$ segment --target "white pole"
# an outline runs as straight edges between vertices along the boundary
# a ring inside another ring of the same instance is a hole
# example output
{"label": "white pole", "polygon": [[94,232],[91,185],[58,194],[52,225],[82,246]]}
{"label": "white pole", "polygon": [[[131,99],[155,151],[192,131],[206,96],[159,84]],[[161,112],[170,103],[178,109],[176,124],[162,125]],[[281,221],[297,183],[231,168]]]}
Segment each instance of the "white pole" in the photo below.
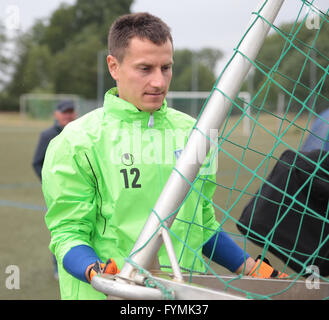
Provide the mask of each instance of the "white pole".
{"label": "white pole", "polygon": [[[188,142],[177,163],[176,168],[172,173],[167,182],[158,200],[155,205],[154,210],[157,214],[151,213],[131,253],[131,258],[135,263],[143,268],[148,269],[159,249],[162,243],[161,232],[154,234],[161,225],[161,221],[165,221],[167,227],[170,227],[175,217],[175,213],[184,199],[190,189],[190,185],[186,180],[193,182],[197,175],[204,160],[206,155],[210,148],[210,142],[206,137],[211,130],[219,129],[223,123],[226,117],[231,104],[230,99],[234,100],[250,68],[251,64],[243,55],[254,61],[263,43],[270,28],[269,24],[259,17],[251,29],[248,32],[239,46],[239,51],[243,54],[237,53],[226,69],[209,99],[204,111],[196,125],[199,130],[193,130]],[[261,11],[261,15],[271,24],[277,15],[284,0],[268,0]],[[132,279],[137,271],[128,261],[123,267],[120,273],[120,277]],[[195,158],[200,146],[206,146],[206,153]],[[256,12],[258,12],[264,1],[261,2]]]}

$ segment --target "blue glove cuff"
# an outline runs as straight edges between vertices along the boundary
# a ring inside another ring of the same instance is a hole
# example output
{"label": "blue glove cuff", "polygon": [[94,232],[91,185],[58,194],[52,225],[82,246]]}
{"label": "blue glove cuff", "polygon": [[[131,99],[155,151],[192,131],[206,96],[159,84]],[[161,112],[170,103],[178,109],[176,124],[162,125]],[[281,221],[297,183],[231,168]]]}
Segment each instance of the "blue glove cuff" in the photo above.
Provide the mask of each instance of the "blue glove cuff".
{"label": "blue glove cuff", "polygon": [[228,234],[223,231],[218,232],[204,244],[202,252],[206,257],[210,258],[217,263],[223,266],[232,272],[234,272],[244,263],[246,259],[250,257],[248,253],[242,250],[231,238]]}
{"label": "blue glove cuff", "polygon": [[63,259],[63,265],[65,270],[73,276],[80,280],[88,283],[85,274],[86,270],[89,265],[94,263],[97,261],[101,261],[94,250],[94,249],[89,246],[85,245],[80,245],[70,249],[66,254]]}

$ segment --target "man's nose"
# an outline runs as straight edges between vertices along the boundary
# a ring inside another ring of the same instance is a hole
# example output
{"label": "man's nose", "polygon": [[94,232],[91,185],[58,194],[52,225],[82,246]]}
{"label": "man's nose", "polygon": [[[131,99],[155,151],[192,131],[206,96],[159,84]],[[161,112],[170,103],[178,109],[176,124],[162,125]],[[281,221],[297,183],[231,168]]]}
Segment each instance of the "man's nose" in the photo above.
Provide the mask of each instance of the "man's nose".
{"label": "man's nose", "polygon": [[165,83],[165,79],[162,71],[161,69],[159,70],[155,70],[153,74],[152,73],[152,78],[150,82],[151,86],[153,87],[160,88],[164,87]]}

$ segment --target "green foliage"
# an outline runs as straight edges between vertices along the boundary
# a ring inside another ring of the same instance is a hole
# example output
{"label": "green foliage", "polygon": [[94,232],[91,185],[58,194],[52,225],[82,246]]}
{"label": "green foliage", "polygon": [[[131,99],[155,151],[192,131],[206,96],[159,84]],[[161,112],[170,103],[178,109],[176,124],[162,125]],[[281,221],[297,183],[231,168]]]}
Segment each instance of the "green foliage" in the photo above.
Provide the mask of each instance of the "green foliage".
{"label": "green foliage", "polygon": [[7,50],[6,46],[8,42],[8,40],[6,36],[4,27],[3,27],[0,22],[0,87],[4,85],[6,81],[6,77],[8,76],[8,67],[10,63],[10,58],[8,57]]}
{"label": "green foliage", "polygon": [[41,43],[42,43],[48,46],[51,53],[54,54],[66,47],[78,31],[77,21],[75,20],[76,14],[76,9],[74,6],[62,5],[52,15],[49,22],[49,26],[45,30]]}
{"label": "green foliage", "polygon": [[[278,92],[283,88],[288,91],[293,92],[295,97],[291,102],[291,110],[295,111],[300,109],[301,103],[297,101],[303,101],[306,105],[311,105],[311,89],[318,84],[316,91],[321,91],[321,95],[328,98],[326,99],[318,95],[315,106],[318,111],[328,107],[329,90],[328,73],[328,64],[329,60],[328,56],[329,48],[329,30],[327,22],[319,29],[309,29],[303,24],[297,23],[295,24],[287,24],[280,27],[280,31],[273,34],[267,38],[257,59],[258,66],[265,71],[273,70],[270,74],[273,79],[282,87],[273,86],[268,90],[263,90],[259,96],[259,100],[263,99],[265,94],[268,93],[266,102],[269,109],[275,110]],[[269,80],[263,73],[258,70],[255,74],[254,81],[255,89],[258,90]],[[313,63],[311,59],[315,59],[316,63]],[[322,77],[324,82],[319,82]],[[280,59],[284,56],[284,59]]]}
{"label": "green foliage", "polygon": [[[214,71],[217,62],[222,57],[222,53],[218,50],[210,48],[205,48],[195,52],[187,49],[176,50],[174,55],[173,76],[170,89],[172,91],[191,91],[196,89],[198,91],[210,91],[212,88],[216,79]],[[197,81],[194,88],[192,83],[195,76]]]}
{"label": "green foliage", "polygon": [[[12,64],[14,71],[10,82],[7,83],[0,98],[0,110],[8,109],[18,110],[19,106],[19,97],[24,93],[40,91],[49,92],[53,92],[52,77],[46,73],[52,71],[52,62],[48,47],[44,45],[40,44],[44,34],[46,27],[41,21],[37,21],[30,31],[21,35],[16,39],[15,58]],[[5,104],[8,99],[11,101],[10,106],[6,107]]]}
{"label": "green foliage", "polygon": [[48,46],[44,45],[37,45],[32,47],[28,52],[24,66],[24,71],[22,75],[22,83],[24,88],[29,92],[37,88],[47,91],[52,87],[53,65],[53,61]]}
{"label": "green foliage", "polygon": [[77,94],[89,99],[94,99],[97,91],[97,52],[103,49],[103,45],[96,31],[97,29],[95,25],[91,25],[84,28],[83,32],[75,37],[64,49],[55,55],[54,67],[55,67],[54,85],[57,92],[66,93],[72,93]]}
{"label": "green foliage", "polygon": [[[96,99],[97,91],[98,53],[107,50],[107,39],[109,27],[118,16],[129,12],[133,0],[77,0],[75,5],[63,4],[53,12],[48,21],[37,21],[29,31],[17,38],[17,47],[13,74],[11,80],[5,87],[5,93],[0,96],[3,101],[2,107],[9,98],[11,106],[18,110],[19,98],[22,94],[33,92],[46,93],[62,93],[77,94],[86,99]],[[198,80],[196,84],[198,91],[210,91],[216,79],[214,72],[215,65],[222,54],[219,50],[206,48],[196,52],[188,50],[177,50],[174,59],[174,74],[171,89],[176,91],[181,90],[188,91],[192,90],[192,77],[197,76]],[[115,84],[115,83],[108,73],[105,56],[103,55],[104,91]],[[0,29],[0,52],[4,40]],[[0,74],[4,70],[2,61],[0,59]],[[194,63],[194,70],[192,66],[192,59]]]}
{"label": "green foliage", "polygon": [[[16,60],[14,66],[14,72],[10,81],[4,89],[5,94],[0,95],[0,101],[5,95],[6,100],[10,99],[12,108],[17,110],[19,105],[19,98],[22,94],[32,92],[74,93],[86,98],[95,99],[97,92],[96,88],[97,82],[97,56],[98,52],[107,48],[107,34],[110,26],[117,16],[130,12],[131,0],[77,0],[76,4],[72,5],[62,4],[50,17],[48,22],[37,21],[29,31],[17,38]],[[0,29],[0,53],[3,44],[2,34]],[[0,75],[2,70],[0,60]],[[0,109],[4,105],[0,102]]]}

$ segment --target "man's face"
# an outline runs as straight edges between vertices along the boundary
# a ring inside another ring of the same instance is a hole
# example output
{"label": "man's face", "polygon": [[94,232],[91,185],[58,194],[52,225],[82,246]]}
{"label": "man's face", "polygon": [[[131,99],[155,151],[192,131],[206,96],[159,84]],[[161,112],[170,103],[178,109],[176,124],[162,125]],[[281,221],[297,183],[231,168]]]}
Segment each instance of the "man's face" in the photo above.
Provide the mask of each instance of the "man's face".
{"label": "man's face", "polygon": [[76,110],[70,109],[67,110],[63,112],[57,111],[55,111],[54,116],[58,123],[61,127],[65,127],[68,123],[76,119],[77,115],[75,111]]}
{"label": "man's face", "polygon": [[131,39],[129,46],[125,51],[125,55],[121,63],[114,57],[110,55],[107,58],[109,70],[112,76],[116,81],[119,93],[119,97],[131,103],[141,110],[148,112],[152,112],[160,108],[168,91],[172,76],[173,52],[172,44],[169,39],[163,45],[157,45],[148,40],[135,37]]}

